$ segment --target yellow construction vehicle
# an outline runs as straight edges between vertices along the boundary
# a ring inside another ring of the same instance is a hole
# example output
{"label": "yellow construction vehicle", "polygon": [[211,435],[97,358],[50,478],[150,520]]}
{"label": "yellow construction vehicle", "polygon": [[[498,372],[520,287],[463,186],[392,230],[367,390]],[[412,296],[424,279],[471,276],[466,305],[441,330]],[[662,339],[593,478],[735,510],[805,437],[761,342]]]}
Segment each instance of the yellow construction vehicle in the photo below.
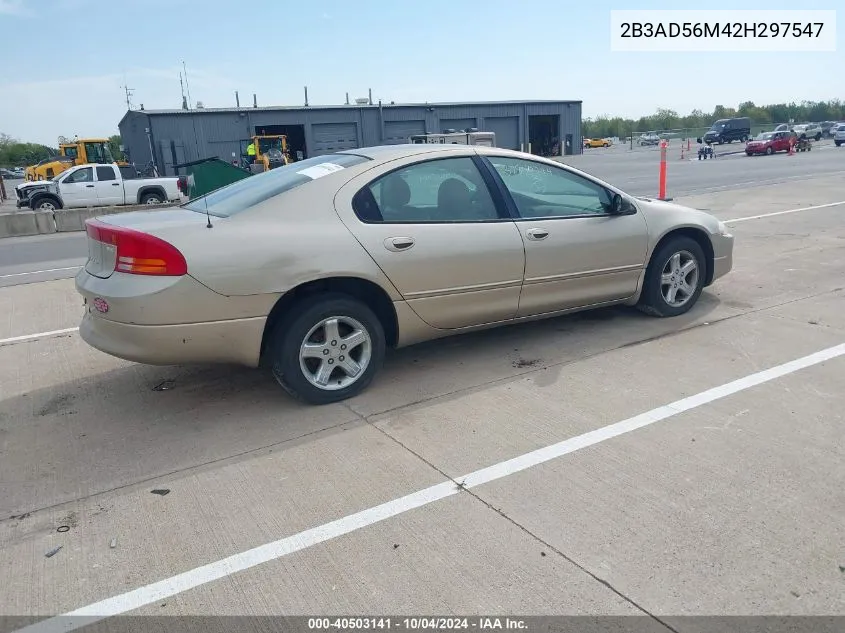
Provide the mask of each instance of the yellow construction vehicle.
{"label": "yellow construction vehicle", "polygon": [[[74,166],[88,163],[111,164],[116,162],[113,157],[109,147],[108,139],[91,138],[89,139],[75,139],[71,142],[61,143],[59,147],[59,154],[43,160],[37,164],[26,168],[25,173],[25,181],[32,181],[49,180],[66,170]],[[123,162],[117,162],[123,167],[129,163]]]}
{"label": "yellow construction vehicle", "polygon": [[[249,139],[241,141],[241,155],[246,168],[255,173],[259,173],[273,169],[292,162],[290,155],[286,135],[257,135]],[[249,151],[250,145],[254,148],[254,154]]]}

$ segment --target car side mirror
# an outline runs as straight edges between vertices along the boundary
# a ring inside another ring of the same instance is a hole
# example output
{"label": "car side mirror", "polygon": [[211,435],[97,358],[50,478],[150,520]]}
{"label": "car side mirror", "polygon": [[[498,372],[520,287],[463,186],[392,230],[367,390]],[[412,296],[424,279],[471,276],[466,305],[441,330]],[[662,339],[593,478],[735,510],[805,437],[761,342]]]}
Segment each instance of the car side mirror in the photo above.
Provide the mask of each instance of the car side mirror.
{"label": "car side mirror", "polygon": [[614,193],[611,199],[610,211],[612,215],[627,215],[633,213],[635,210],[631,203],[619,193]]}

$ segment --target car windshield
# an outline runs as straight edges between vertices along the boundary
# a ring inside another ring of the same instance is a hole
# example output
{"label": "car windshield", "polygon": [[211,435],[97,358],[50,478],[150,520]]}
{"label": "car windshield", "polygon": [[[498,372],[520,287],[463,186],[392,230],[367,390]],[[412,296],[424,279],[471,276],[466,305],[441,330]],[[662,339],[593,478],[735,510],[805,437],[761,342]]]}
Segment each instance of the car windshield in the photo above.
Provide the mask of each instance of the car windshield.
{"label": "car windshield", "polygon": [[370,160],[362,156],[351,154],[327,154],[286,165],[263,173],[245,178],[182,205],[185,209],[218,217],[230,217],[278,195],[323,176]]}
{"label": "car windshield", "polygon": [[757,140],[769,140],[773,138],[774,138],[774,133],[770,132],[766,133],[762,133],[757,136]]}

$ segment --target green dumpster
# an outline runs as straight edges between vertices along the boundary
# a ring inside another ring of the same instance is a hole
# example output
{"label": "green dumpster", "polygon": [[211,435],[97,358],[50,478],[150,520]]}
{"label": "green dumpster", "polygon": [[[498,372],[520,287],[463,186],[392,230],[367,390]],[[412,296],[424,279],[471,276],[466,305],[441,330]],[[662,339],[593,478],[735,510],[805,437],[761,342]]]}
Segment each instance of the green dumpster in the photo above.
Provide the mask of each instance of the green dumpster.
{"label": "green dumpster", "polygon": [[183,180],[183,193],[187,194],[190,200],[197,198],[222,187],[250,176],[250,172],[216,157],[212,157],[172,166],[176,169],[185,169],[185,174],[181,176]]}

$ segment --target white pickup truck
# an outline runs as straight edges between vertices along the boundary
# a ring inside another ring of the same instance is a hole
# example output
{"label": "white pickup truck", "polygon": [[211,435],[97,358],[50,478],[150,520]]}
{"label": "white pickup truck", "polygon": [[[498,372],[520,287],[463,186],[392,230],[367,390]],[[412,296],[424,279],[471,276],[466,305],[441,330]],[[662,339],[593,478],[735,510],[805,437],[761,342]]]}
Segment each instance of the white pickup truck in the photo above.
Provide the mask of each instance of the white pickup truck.
{"label": "white pickup truck", "polygon": [[142,204],[157,204],[181,200],[177,177],[149,178],[125,178],[117,164],[84,164],[64,171],[53,180],[29,182],[15,186],[18,208],[28,207],[34,210],[52,211],[57,209]]}

